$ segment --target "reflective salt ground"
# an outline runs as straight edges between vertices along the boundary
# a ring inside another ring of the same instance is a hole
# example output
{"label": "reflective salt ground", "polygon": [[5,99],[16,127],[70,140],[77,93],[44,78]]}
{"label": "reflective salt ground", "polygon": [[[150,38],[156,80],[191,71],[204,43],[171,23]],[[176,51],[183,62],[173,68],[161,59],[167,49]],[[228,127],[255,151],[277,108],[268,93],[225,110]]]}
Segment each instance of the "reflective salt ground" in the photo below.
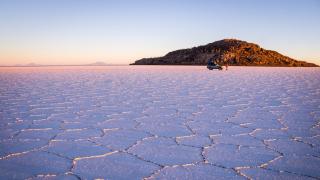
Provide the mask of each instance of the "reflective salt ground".
{"label": "reflective salt ground", "polygon": [[195,66],[111,66],[109,67],[49,67],[27,68],[0,68],[0,179],[91,179],[95,178],[116,179],[283,179],[307,179],[320,178],[320,68],[276,68],[254,67],[230,67],[228,71],[208,71],[205,67]]}

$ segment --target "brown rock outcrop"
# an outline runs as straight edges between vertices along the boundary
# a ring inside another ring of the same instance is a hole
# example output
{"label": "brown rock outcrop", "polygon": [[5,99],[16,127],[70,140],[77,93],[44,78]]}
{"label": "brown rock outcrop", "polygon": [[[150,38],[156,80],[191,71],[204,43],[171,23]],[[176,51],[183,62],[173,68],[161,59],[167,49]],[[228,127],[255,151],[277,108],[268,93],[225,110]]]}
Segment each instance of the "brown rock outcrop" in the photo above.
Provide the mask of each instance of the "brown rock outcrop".
{"label": "brown rock outcrop", "polygon": [[144,58],[136,61],[131,65],[206,65],[209,58],[213,58],[217,63],[222,65],[226,63],[230,65],[243,66],[284,66],[307,67],[313,67],[318,66],[314,64],[302,61],[299,61],[283,55],[275,51],[263,49],[259,45],[251,43],[244,41],[233,39],[225,39],[202,46],[195,47],[188,49],[183,49],[170,52],[163,57],[149,58]]}

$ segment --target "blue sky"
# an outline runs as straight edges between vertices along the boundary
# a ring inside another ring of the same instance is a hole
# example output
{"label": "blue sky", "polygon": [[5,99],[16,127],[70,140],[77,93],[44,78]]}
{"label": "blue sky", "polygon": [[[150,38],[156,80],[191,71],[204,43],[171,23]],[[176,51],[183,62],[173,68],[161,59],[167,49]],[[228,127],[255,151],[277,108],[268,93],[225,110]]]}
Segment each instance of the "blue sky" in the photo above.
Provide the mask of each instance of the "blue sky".
{"label": "blue sky", "polygon": [[173,50],[201,45],[225,38],[235,38],[256,43],[267,49],[275,50],[283,54],[300,60],[304,60],[320,64],[320,1],[315,0],[206,0],[0,0],[0,65],[26,64],[31,62],[41,64],[81,64],[99,61],[116,64],[128,64],[139,58],[161,56]]}

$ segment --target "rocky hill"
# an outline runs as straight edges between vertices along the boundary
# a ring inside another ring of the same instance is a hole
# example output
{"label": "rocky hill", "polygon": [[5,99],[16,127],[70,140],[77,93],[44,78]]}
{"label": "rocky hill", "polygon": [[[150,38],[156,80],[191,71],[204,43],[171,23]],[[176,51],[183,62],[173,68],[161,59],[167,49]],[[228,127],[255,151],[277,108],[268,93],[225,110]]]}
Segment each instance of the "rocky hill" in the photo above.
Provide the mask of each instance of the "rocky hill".
{"label": "rocky hill", "polygon": [[243,66],[284,66],[307,67],[313,67],[318,66],[314,64],[302,61],[298,61],[289,57],[282,55],[275,51],[263,49],[259,45],[251,43],[244,41],[233,39],[225,39],[218,41],[202,46],[195,47],[190,49],[183,49],[170,52],[163,57],[149,58],[144,58],[136,61],[131,65],[206,65],[208,59],[212,57],[214,59],[220,64],[222,65],[226,63],[230,65]]}

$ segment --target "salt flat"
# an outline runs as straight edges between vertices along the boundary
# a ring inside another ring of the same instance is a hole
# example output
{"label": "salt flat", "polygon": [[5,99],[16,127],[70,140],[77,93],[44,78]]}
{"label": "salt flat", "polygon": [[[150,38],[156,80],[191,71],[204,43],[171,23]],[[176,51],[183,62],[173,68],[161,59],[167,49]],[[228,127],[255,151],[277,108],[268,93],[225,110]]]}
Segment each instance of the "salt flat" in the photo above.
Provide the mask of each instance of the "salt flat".
{"label": "salt flat", "polygon": [[45,67],[23,68],[0,68],[0,179],[91,179],[95,178],[116,179],[255,179],[320,179],[320,68],[278,68],[256,67],[232,67],[227,71],[208,71],[205,67],[195,66],[111,66],[109,67]]}

